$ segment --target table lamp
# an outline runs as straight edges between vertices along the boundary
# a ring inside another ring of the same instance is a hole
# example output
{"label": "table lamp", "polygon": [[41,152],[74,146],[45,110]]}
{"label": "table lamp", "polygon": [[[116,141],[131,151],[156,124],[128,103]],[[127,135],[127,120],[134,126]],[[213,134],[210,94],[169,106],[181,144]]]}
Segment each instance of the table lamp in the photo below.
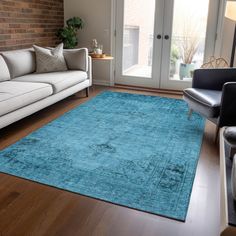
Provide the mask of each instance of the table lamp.
{"label": "table lamp", "polygon": [[[225,16],[227,18],[236,22],[236,1],[227,1]],[[235,52],[236,48],[236,23],[235,25],[234,34],[232,50],[231,54],[230,67],[233,67],[234,63]]]}

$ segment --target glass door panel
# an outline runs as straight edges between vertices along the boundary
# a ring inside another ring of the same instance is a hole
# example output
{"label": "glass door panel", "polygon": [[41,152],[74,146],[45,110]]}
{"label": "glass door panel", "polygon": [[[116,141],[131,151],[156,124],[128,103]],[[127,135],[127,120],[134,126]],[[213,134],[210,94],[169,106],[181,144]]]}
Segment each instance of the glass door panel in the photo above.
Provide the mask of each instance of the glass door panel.
{"label": "glass door panel", "polygon": [[219,0],[170,0],[165,2],[163,40],[161,76],[160,83],[160,88],[174,90],[183,90],[184,88],[191,87],[192,83],[193,70],[200,68],[202,64],[214,54],[215,42],[217,27]]}
{"label": "glass door panel", "polygon": [[135,86],[148,87],[158,87],[160,74],[161,60],[162,40],[155,37],[157,34],[162,35],[164,0],[117,0],[116,36],[116,74],[115,83]]}
{"label": "glass door panel", "polygon": [[119,84],[144,87],[158,88],[172,90],[180,90],[191,86],[193,71],[201,67],[205,60],[210,58],[214,53],[215,35],[216,37],[219,0],[135,0],[116,0],[117,7],[116,24],[116,49],[115,72],[115,84]]}
{"label": "glass door panel", "polygon": [[170,58],[169,75],[171,80],[191,81],[194,69],[200,68],[204,61],[205,49],[206,34],[208,17],[209,4],[209,0],[200,0],[196,1],[184,0],[174,0],[173,21],[173,25],[171,41],[171,49]]}
{"label": "glass door panel", "polygon": [[142,0],[124,0],[124,12],[123,35],[123,44],[122,69],[123,75],[129,76],[140,77],[152,78],[153,46],[154,25],[155,21],[155,0],[148,0],[150,1]]}

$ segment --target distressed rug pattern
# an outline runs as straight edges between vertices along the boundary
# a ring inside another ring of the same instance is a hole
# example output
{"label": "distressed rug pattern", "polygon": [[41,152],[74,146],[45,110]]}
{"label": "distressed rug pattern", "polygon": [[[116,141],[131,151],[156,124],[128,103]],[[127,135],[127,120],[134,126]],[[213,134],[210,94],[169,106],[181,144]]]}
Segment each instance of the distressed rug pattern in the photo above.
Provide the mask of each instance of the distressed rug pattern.
{"label": "distressed rug pattern", "polygon": [[199,116],[194,114],[191,120],[187,119],[188,108],[184,101],[180,100],[159,97],[110,92],[104,92],[29,135],[11,146],[0,152],[0,171],[6,173],[62,189],[136,209],[183,221],[186,217],[199,156],[204,128],[204,120]]}

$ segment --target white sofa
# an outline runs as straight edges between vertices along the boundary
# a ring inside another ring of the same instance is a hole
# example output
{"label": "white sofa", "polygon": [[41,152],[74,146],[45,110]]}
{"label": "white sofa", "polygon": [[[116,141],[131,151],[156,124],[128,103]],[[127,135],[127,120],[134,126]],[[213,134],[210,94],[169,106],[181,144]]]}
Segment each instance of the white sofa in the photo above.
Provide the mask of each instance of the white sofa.
{"label": "white sofa", "polygon": [[89,88],[92,84],[92,76],[91,59],[88,55],[88,50],[84,48],[80,49],[64,50],[64,54],[68,69],[68,71],[47,73],[39,74],[35,73],[36,69],[36,64],[35,53],[33,49],[29,49],[10,51],[0,53],[0,129],[7,126],[12,123],[30,115],[67,97],[81,90],[86,89],[86,93],[88,97]]}

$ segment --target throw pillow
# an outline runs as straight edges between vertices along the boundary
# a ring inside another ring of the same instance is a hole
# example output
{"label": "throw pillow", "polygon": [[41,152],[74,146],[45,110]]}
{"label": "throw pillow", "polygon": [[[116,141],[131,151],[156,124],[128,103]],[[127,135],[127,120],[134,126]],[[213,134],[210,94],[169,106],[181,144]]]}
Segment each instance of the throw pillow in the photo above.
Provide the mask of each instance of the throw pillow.
{"label": "throw pillow", "polygon": [[36,54],[36,73],[44,73],[51,72],[64,71],[68,70],[67,67],[64,56],[63,55],[63,42],[56,47],[57,48],[49,49],[43,48],[35,45],[33,46]]}
{"label": "throw pillow", "polygon": [[81,49],[71,49],[73,50],[68,49],[64,50],[64,55],[67,65],[68,69],[71,70],[77,70],[88,71],[88,49],[84,48],[79,48]]}

